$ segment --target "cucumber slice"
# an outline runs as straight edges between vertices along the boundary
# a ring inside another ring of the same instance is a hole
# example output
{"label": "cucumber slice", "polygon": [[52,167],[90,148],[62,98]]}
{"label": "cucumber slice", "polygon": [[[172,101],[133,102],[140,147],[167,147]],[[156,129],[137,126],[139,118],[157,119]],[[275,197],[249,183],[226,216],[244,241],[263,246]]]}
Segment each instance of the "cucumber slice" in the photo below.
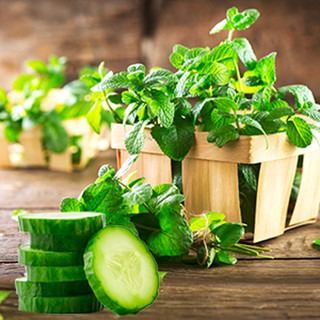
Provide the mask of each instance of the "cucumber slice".
{"label": "cucumber slice", "polygon": [[30,236],[30,248],[37,250],[53,251],[68,252],[77,252],[83,254],[86,246],[89,240],[94,233],[88,235],[78,236],[72,235],[68,236],[64,235],[62,236],[47,234],[35,234],[31,233]]}
{"label": "cucumber slice", "polygon": [[16,287],[16,291],[18,295],[30,297],[51,297],[74,296],[87,294],[91,294],[93,293],[91,289],[87,280],[78,281],[58,282],[32,282],[27,280],[27,278],[17,278],[15,282]]}
{"label": "cucumber slice", "polygon": [[83,295],[66,297],[32,297],[20,295],[19,298],[19,310],[22,311],[44,313],[82,313],[97,312],[102,310],[101,304],[92,293],[87,295]]}
{"label": "cucumber slice", "polygon": [[159,276],[156,261],[144,243],[126,227],[120,226],[108,226],[104,229],[99,231],[88,243],[84,256],[84,265],[86,276],[93,291],[102,304],[118,315],[133,314],[152,304],[155,300],[158,294],[159,286]]}
{"label": "cucumber slice", "polygon": [[31,249],[29,244],[25,244],[18,247],[18,262],[23,265],[32,266],[52,266],[50,267],[59,266],[76,266],[83,265],[83,254],[80,252],[68,252],[46,251],[34,249]]}
{"label": "cucumber slice", "polygon": [[19,215],[18,218],[20,231],[36,234],[48,234],[60,236],[73,235],[91,235],[93,234],[105,226],[105,214],[94,212],[69,212],[65,213],[57,212],[52,212],[50,213],[31,213]]}
{"label": "cucumber slice", "polygon": [[54,267],[38,266],[40,267],[32,266],[26,266],[26,272],[28,281],[37,282],[60,282],[73,281],[86,280],[86,277],[83,266],[58,267]]}

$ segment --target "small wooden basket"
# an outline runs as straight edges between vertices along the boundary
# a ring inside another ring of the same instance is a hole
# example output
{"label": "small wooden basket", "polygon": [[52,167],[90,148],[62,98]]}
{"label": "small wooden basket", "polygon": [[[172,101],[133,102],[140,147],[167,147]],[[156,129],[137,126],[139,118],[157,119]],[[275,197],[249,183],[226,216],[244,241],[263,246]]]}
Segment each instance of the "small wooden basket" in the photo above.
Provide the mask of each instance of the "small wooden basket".
{"label": "small wooden basket", "polygon": [[[254,243],[281,235],[288,229],[316,221],[318,214],[320,195],[320,146],[315,138],[311,145],[304,149],[295,147],[287,138],[285,133],[272,134],[268,136],[269,147],[266,149],[266,141],[264,136],[241,136],[238,141],[231,142],[221,148],[206,142],[207,132],[197,132],[195,143],[183,163],[182,168],[183,191],[186,198],[185,205],[187,210],[193,214],[197,214],[207,211],[219,211],[225,213],[227,221],[242,222],[240,206],[238,172],[238,164],[261,164],[259,174],[253,233],[247,235]],[[137,176],[145,176],[147,182],[153,185],[164,183],[171,183],[171,163],[169,158],[165,156],[151,136],[150,131],[146,128],[146,140],[142,153],[130,172],[137,170]],[[128,156],[124,142],[126,132],[122,124],[113,124],[111,134],[111,147],[117,150],[117,159],[119,168]],[[298,196],[292,214],[288,220],[288,210],[294,177],[297,170],[298,156],[303,156],[302,176]],[[127,132],[131,130],[130,126],[126,126]]]}
{"label": "small wooden basket", "polygon": [[0,123],[0,167],[24,168],[31,167],[46,167],[54,171],[71,172],[74,170],[79,170],[84,168],[93,157],[97,154],[99,147],[99,136],[93,132],[85,118],[76,119],[64,121],[64,125],[70,137],[79,136],[81,137],[81,151],[80,160],[77,164],[73,164],[72,157],[75,151],[74,148],[70,147],[62,154],[57,154],[43,150],[42,143],[42,127],[35,127],[30,130],[23,131],[20,136],[18,143],[9,143],[3,135],[3,128]]}

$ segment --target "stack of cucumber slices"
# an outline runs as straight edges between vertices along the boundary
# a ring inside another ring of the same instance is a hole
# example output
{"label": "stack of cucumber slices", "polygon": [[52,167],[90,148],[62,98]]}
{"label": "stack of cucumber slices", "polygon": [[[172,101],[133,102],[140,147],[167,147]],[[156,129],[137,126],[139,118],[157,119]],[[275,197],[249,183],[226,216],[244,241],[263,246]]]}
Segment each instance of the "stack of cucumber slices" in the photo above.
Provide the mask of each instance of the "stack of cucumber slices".
{"label": "stack of cucumber slices", "polygon": [[160,280],[156,261],[144,243],[129,229],[123,226],[108,226],[104,228],[105,218],[104,214],[87,212],[67,213],[57,213],[23,214],[18,217],[20,231],[30,233],[30,244],[19,245],[19,263],[26,266],[26,277],[16,279],[16,290],[19,297],[19,310],[24,311],[46,313],[84,313],[101,311],[103,305],[118,315],[132,314],[138,312],[153,303],[158,295]]}
{"label": "stack of cucumber slices", "polygon": [[104,214],[87,212],[81,213],[56,213],[24,214],[18,217],[20,231],[30,233],[30,244],[19,245],[18,258],[19,263],[26,266],[26,277],[16,279],[16,290],[19,297],[19,310],[23,311],[47,313],[80,313],[95,312],[102,309],[101,303],[96,298],[89,284],[84,271],[83,256],[88,240],[105,225],[105,218]]}

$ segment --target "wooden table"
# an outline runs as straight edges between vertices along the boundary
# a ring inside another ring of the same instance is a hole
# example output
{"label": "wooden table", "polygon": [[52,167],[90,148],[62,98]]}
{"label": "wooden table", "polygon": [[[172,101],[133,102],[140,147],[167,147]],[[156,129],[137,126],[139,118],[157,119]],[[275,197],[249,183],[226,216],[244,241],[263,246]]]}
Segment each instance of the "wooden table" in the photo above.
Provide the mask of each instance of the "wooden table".
{"label": "wooden table", "polygon": [[[150,319],[154,320],[195,319],[320,319],[320,252],[311,246],[313,240],[320,237],[320,222],[293,230],[278,238],[264,242],[263,245],[272,249],[274,260],[241,259],[235,266],[216,267],[208,269],[184,265],[161,265],[159,269],[169,271],[161,286],[159,297],[153,305],[135,316],[125,317],[123,319]],[[33,212],[58,210],[61,199],[66,196],[77,196],[84,187],[95,180],[98,168],[105,162],[115,166],[115,157],[112,151],[102,153],[85,171],[67,174],[35,169],[31,170],[0,170],[0,290],[11,291],[10,295],[0,306],[0,314],[6,319],[57,319],[61,320],[74,319],[118,319],[107,309],[100,313],[71,315],[49,315],[19,312],[17,298],[14,287],[14,279],[23,275],[25,269],[17,263],[17,246],[28,239],[27,234],[19,233],[16,222],[11,219],[12,210],[19,208],[23,208]]]}

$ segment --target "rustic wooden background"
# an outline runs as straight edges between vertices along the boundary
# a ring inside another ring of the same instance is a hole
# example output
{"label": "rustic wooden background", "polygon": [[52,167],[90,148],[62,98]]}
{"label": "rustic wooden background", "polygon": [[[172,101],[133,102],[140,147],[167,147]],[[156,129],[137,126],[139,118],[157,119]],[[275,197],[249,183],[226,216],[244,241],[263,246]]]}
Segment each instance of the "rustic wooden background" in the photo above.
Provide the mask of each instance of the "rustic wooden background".
{"label": "rustic wooden background", "polygon": [[50,54],[65,55],[69,61],[68,76],[73,79],[82,65],[98,65],[100,61],[105,61],[107,66],[115,71],[123,70],[129,63],[144,62],[150,67],[157,65],[170,68],[168,57],[175,42],[190,46],[215,46],[227,35],[210,36],[208,32],[215,23],[223,18],[228,7],[237,6],[241,10],[253,7],[258,8],[262,15],[253,28],[243,33],[252,43],[259,58],[273,51],[277,51],[278,86],[287,84],[300,83],[308,85],[313,91],[319,101],[320,96],[319,83],[320,65],[317,60],[320,55],[320,0],[196,0],[68,0],[44,0],[40,1],[26,0],[0,0],[0,86],[9,89],[13,78],[23,70],[23,63],[27,60],[37,58],[46,59]]}

